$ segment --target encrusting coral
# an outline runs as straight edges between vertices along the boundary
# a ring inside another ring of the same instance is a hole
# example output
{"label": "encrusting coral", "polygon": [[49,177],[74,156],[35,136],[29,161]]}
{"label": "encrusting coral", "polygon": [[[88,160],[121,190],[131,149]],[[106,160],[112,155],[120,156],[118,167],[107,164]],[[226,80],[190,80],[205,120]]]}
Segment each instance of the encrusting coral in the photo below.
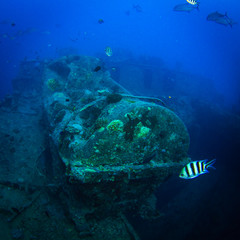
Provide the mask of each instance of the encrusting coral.
{"label": "encrusting coral", "polygon": [[50,78],[46,81],[48,82],[46,83],[49,90],[54,91],[55,91],[59,88],[59,84],[57,80],[54,78]]}
{"label": "encrusting coral", "polygon": [[122,121],[120,120],[114,120],[110,122],[107,127],[107,130],[111,132],[121,132],[123,131],[123,127],[124,125]]}

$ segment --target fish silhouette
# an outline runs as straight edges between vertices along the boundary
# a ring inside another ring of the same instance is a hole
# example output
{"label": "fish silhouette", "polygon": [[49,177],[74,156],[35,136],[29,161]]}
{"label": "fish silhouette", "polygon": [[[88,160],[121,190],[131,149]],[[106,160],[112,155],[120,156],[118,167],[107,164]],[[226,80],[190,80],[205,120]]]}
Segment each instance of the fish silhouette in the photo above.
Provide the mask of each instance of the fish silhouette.
{"label": "fish silhouette", "polygon": [[228,18],[230,17],[226,14],[228,13],[222,14],[220,13],[216,11],[217,12],[210,13],[207,17],[207,19],[208,21],[212,21],[225,26],[229,26],[228,25],[232,27],[235,24],[237,24],[237,22],[234,22],[232,18]]}

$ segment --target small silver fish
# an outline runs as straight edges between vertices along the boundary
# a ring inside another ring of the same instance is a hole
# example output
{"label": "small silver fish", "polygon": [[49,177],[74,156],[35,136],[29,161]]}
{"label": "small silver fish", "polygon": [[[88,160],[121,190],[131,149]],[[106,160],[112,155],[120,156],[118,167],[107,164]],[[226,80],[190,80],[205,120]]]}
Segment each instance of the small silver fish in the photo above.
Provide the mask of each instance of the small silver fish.
{"label": "small silver fish", "polygon": [[110,57],[110,55],[111,57],[113,53],[111,48],[110,47],[106,47],[105,50],[106,55]]}
{"label": "small silver fish", "polygon": [[212,165],[215,163],[216,159],[209,161],[207,159],[205,160],[194,161],[187,164],[181,171],[179,175],[180,178],[187,179],[191,179],[197,177],[202,174],[208,173],[208,172],[207,168],[211,167],[214,168]]}

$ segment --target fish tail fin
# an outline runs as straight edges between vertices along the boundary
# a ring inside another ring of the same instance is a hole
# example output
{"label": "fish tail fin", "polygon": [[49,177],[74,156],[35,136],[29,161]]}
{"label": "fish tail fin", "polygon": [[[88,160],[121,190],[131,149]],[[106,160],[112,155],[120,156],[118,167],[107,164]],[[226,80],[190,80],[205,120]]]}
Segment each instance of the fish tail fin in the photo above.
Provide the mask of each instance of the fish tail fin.
{"label": "fish tail fin", "polygon": [[238,24],[238,22],[232,22],[234,21],[230,22],[229,24],[231,27],[236,24]]}
{"label": "fish tail fin", "polygon": [[224,16],[230,21],[231,20],[228,15],[226,11]]}
{"label": "fish tail fin", "polygon": [[216,161],[216,159],[212,159],[214,160],[210,160],[210,161],[206,163],[205,168],[206,169],[210,167],[214,169],[215,169],[217,168],[213,167],[213,165]]}

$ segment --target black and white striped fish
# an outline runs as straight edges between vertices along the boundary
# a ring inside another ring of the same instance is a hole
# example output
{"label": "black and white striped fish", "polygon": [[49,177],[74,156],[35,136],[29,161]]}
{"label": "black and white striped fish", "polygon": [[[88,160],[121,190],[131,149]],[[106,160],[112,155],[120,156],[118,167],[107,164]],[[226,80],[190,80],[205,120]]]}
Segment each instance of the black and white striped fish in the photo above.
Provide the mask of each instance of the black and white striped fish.
{"label": "black and white striped fish", "polygon": [[194,161],[187,164],[181,171],[179,175],[180,178],[187,179],[191,179],[197,177],[202,174],[208,173],[208,172],[207,168],[211,167],[215,168],[212,165],[215,163],[216,159],[214,159],[210,161],[209,162],[207,158],[206,160],[204,160]]}
{"label": "black and white striped fish", "polygon": [[195,0],[186,0],[189,4],[194,5],[199,5],[199,2]]}

